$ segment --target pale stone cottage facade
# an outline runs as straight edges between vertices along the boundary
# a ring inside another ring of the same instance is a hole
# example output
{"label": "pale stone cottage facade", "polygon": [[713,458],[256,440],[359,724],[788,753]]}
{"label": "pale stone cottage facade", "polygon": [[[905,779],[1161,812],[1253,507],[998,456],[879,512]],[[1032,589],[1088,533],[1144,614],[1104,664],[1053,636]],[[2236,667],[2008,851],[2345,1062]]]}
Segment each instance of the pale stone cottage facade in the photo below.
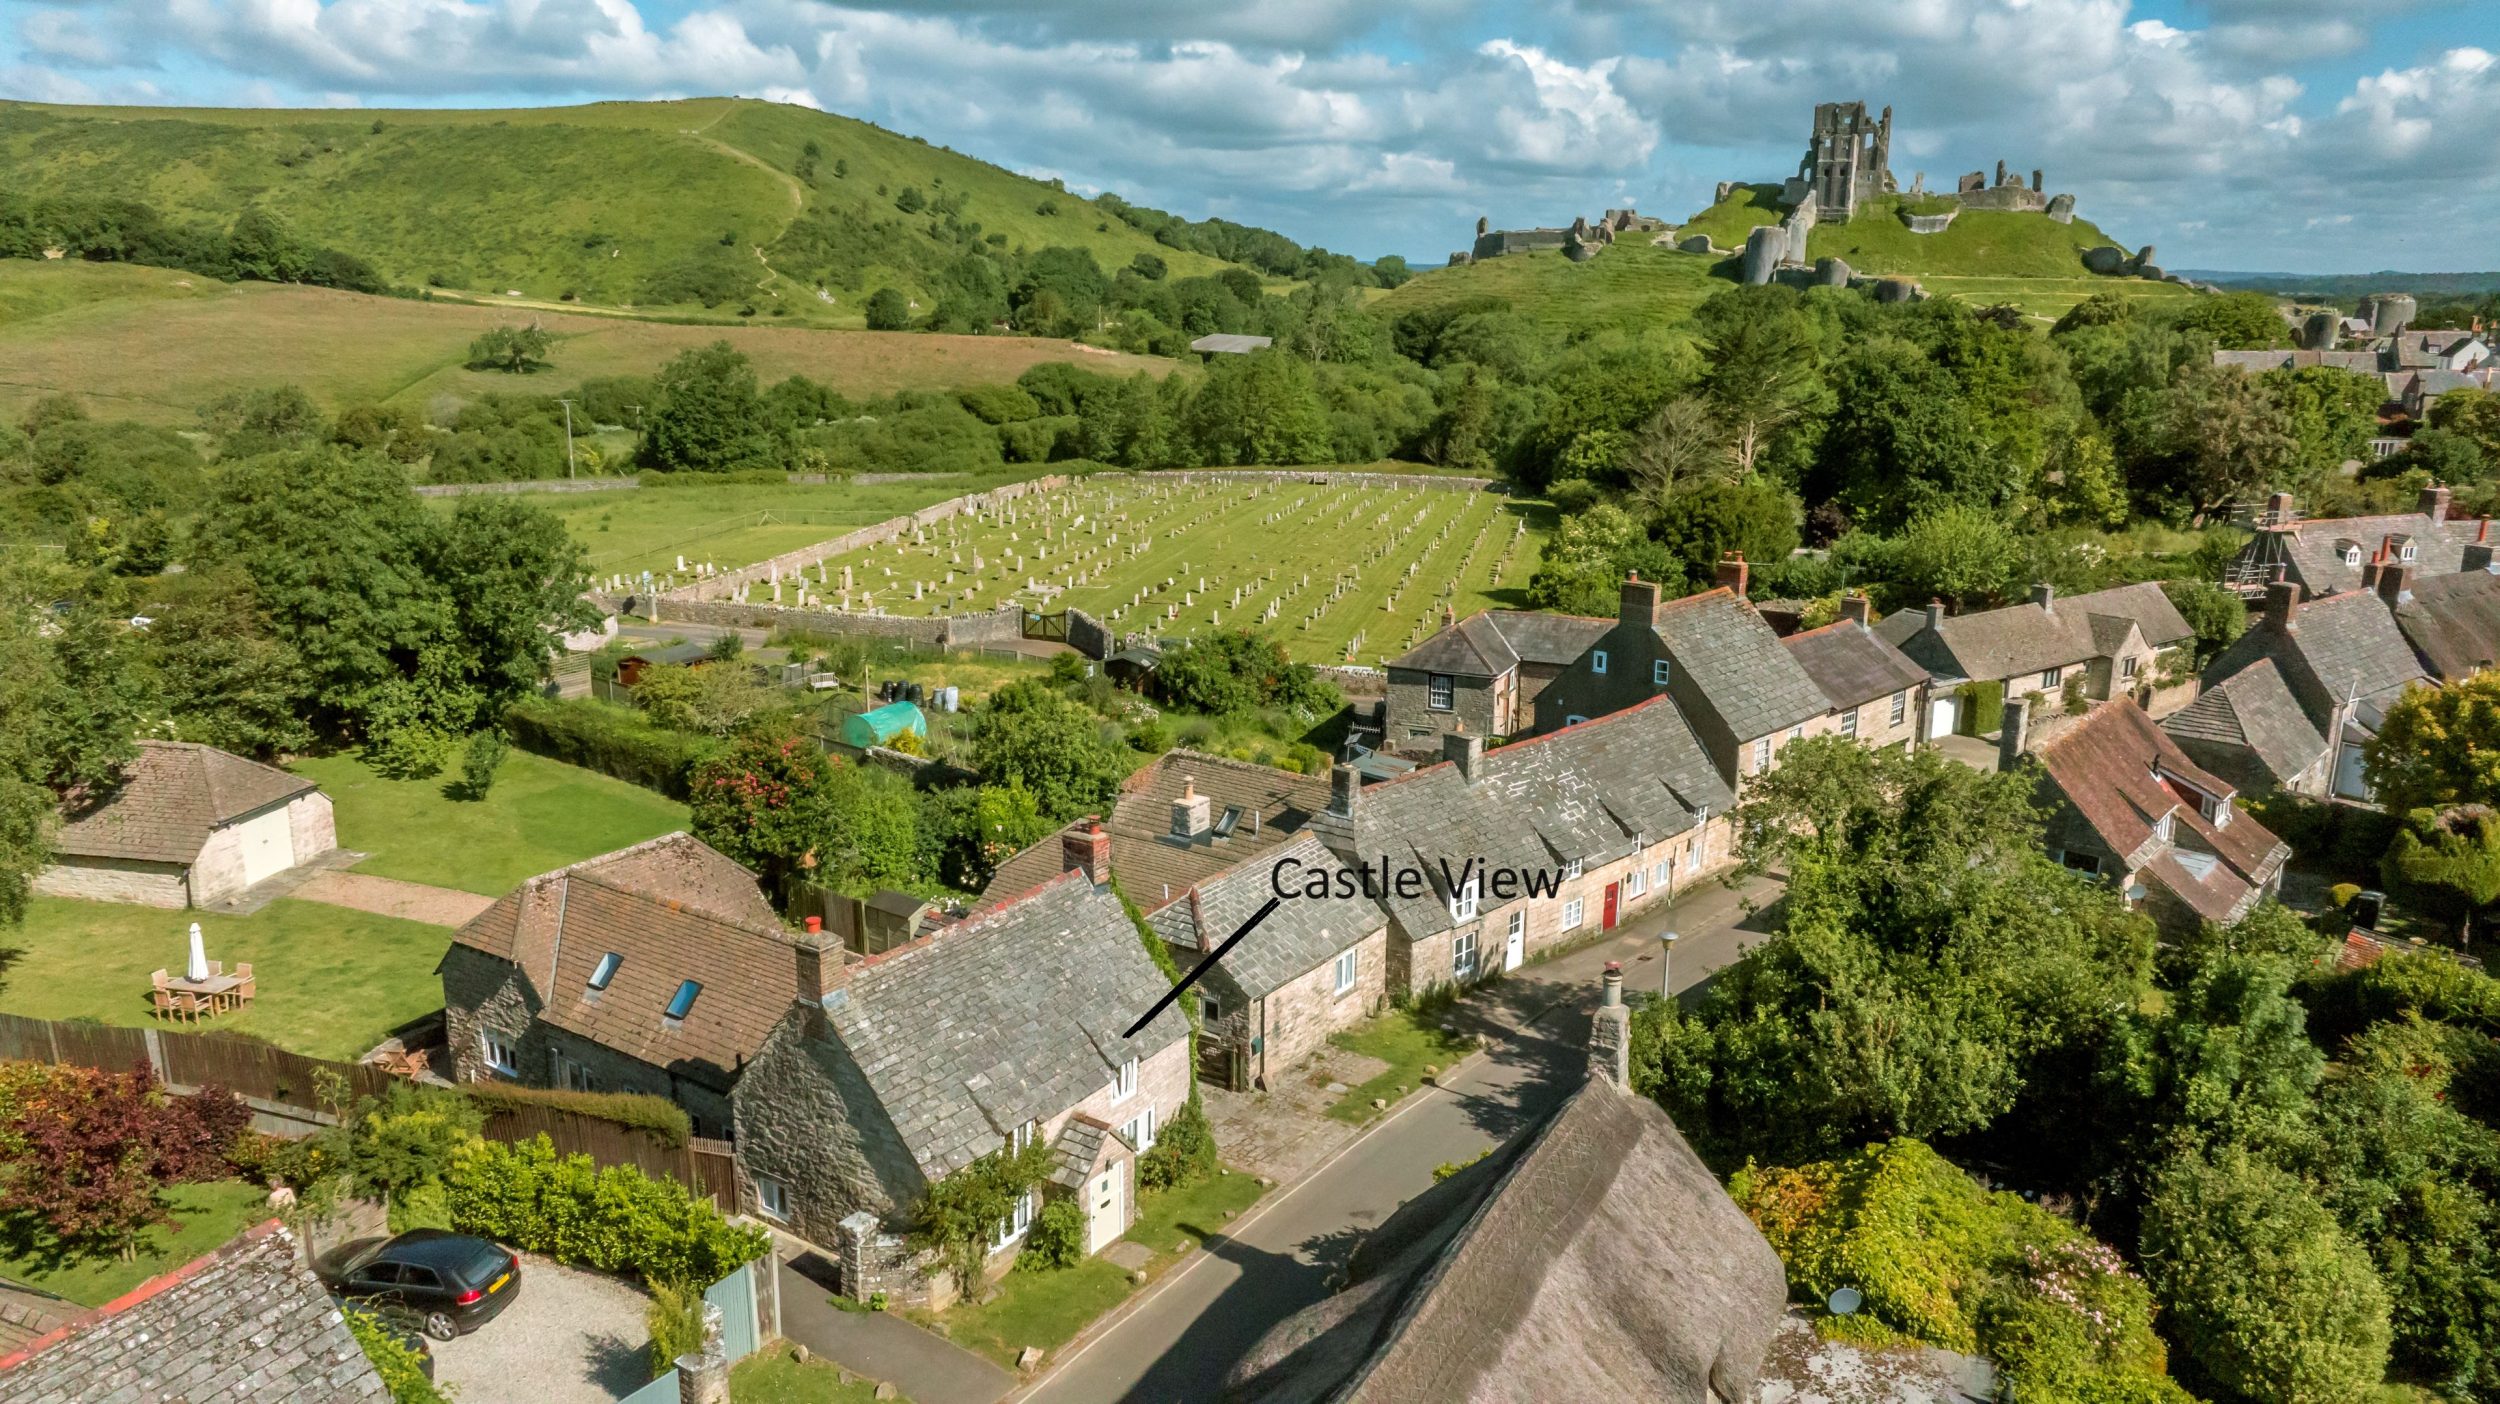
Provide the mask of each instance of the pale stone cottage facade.
{"label": "pale stone cottage facade", "polygon": [[212,905],[337,848],[331,801],[310,780],[203,744],[143,740],[121,784],[109,793],[67,805],[54,844],[55,862],[36,876],[35,891],[49,895],[173,908]]}

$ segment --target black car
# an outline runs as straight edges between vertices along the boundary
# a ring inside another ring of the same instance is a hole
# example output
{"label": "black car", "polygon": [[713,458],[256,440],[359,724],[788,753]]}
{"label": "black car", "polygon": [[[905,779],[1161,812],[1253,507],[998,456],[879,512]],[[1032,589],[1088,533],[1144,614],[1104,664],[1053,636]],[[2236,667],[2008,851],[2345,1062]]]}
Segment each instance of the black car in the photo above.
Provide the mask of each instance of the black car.
{"label": "black car", "polygon": [[319,1268],[324,1283],[343,1298],[368,1304],[387,1316],[412,1322],[440,1342],[477,1329],[502,1311],[519,1292],[520,1268],[517,1255],[484,1238],[425,1228],[388,1238],[355,1241],[325,1254]]}

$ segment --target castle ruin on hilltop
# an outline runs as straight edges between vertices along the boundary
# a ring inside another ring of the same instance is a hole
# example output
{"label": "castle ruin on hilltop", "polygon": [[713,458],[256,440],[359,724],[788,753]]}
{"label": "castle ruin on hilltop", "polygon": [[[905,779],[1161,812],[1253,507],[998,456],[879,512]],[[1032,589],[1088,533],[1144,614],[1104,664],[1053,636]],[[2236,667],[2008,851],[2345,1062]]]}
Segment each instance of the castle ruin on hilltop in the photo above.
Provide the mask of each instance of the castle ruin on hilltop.
{"label": "castle ruin on hilltop", "polygon": [[1813,199],[1817,219],[1844,222],[1853,217],[1861,201],[1897,190],[1889,165],[1892,109],[1886,106],[1878,119],[1869,120],[1864,101],[1817,104],[1809,145],[1796,173],[1784,185],[1781,203],[1796,208]]}

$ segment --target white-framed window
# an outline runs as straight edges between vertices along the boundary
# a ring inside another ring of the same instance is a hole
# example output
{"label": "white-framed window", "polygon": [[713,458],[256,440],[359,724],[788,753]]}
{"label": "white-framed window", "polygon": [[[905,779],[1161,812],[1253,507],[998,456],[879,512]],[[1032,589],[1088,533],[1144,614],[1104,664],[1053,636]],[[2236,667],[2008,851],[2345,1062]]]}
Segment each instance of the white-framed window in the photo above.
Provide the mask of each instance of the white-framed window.
{"label": "white-framed window", "polygon": [[1608,671],[1608,653],[1604,650],[1598,649],[1591,652],[1592,673],[1599,675],[1605,675]]}
{"label": "white-framed window", "polygon": [[2096,855],[2076,853],[2060,850],[2054,855],[2063,866],[2078,872],[2098,876],[2101,871],[2101,861]]}
{"label": "white-framed window", "polygon": [[1031,1146],[1038,1136],[1040,1125],[1039,1120],[1030,1120],[1015,1128],[1006,1139],[1006,1148],[1010,1155],[1020,1154]]}
{"label": "white-framed window", "polygon": [[1038,1205],[1039,1191],[1030,1191],[1018,1200],[1010,1216],[1001,1221],[992,1241],[993,1250],[1003,1249],[1020,1239],[1029,1229]]}
{"label": "white-framed window", "polygon": [[1770,764],[1772,753],[1772,741],[1768,736],[1755,740],[1753,747],[1753,756],[1752,773],[1759,775],[1766,772]]}
{"label": "white-framed window", "polygon": [[1559,929],[1566,931],[1577,929],[1584,922],[1585,906],[1584,899],[1575,897],[1567,900],[1563,904]]}
{"label": "white-framed window", "polygon": [[1142,1153],[1152,1147],[1155,1137],[1155,1123],[1154,1108],[1148,1107],[1121,1127],[1121,1134],[1138,1151]]}
{"label": "white-framed window", "polygon": [[1788,734],[1788,740],[1795,741],[1802,739],[1804,735],[1804,728],[1801,724],[1793,727]]}
{"label": "white-framed window", "polygon": [[1664,659],[1653,660],[1653,684],[1659,686],[1665,686],[1669,684],[1671,677],[1671,667],[1670,660]]}
{"label": "white-framed window", "polygon": [[2345,565],[2350,568],[2356,568],[2360,566],[2362,558],[2362,554],[2358,546],[2347,546],[2344,551],[2342,558]]}
{"label": "white-framed window", "polygon": [[1642,869],[1636,865],[1626,872],[1623,881],[1623,892],[1626,897],[1640,897],[1646,890],[1646,880]]}
{"label": "white-framed window", "polygon": [[589,1069],[558,1051],[550,1050],[552,1084],[560,1089],[588,1093],[596,1090]]}
{"label": "white-framed window", "polygon": [[[1453,973],[1456,980],[1463,983],[1474,979],[1478,972],[1480,945],[1479,933],[1473,929],[1457,935],[1454,945]],[[1513,913],[1513,921],[1518,920],[1518,913]]]}
{"label": "white-framed window", "polygon": [[1697,872],[1704,861],[1708,832],[1709,810],[1706,805],[1695,810],[1695,830],[1693,838],[1686,851],[1686,861],[1687,872]]}
{"label": "white-framed window", "polygon": [[1840,733],[1845,736],[1854,737],[1858,734],[1859,718],[1859,708],[1853,707],[1843,713],[1840,724]]}
{"label": "white-framed window", "polygon": [[1352,990],[1356,983],[1358,960],[1358,951],[1348,950],[1335,956],[1333,976],[1333,992],[1337,995],[1342,995]]}
{"label": "white-framed window", "polygon": [[485,1062],[492,1071],[507,1076],[517,1076],[517,1047],[509,1037],[494,1030],[482,1030],[480,1035],[481,1051]]}
{"label": "white-framed window", "polygon": [[2040,676],[2040,686],[2044,689],[2058,687],[2062,679],[2062,667],[2052,667],[2043,670]]}
{"label": "white-framed window", "polygon": [[2123,677],[2130,678],[2137,676],[2139,669],[2139,659],[2132,655],[2121,660],[2121,672]]}
{"label": "white-framed window", "polygon": [[752,1181],[755,1187],[759,1211],[765,1216],[776,1221],[787,1222],[789,1217],[786,1189],[779,1181],[763,1176],[753,1176]]}
{"label": "white-framed window", "polygon": [[1563,876],[1566,881],[1579,879],[1583,874],[1584,868],[1583,859],[1573,858],[1566,861]]}
{"label": "white-framed window", "polygon": [[1138,1060],[1132,1057],[1123,1062],[1114,1076],[1111,1086],[1111,1099],[1115,1104],[1135,1094],[1137,1089],[1139,1064]]}
{"label": "white-framed window", "polygon": [[1672,859],[1663,858],[1653,862],[1649,870],[1649,879],[1652,885],[1664,886],[1669,880],[1672,870]]}
{"label": "white-framed window", "polygon": [[2415,543],[2408,541],[2400,545],[2399,552],[2400,561],[2411,562],[2416,560],[2418,555],[2418,549]]}
{"label": "white-framed window", "polygon": [[1429,674],[1428,679],[1428,708],[1435,710],[1452,710],[1454,706],[1454,680],[1451,675]]}
{"label": "white-framed window", "polygon": [[1480,876],[1471,873],[1467,880],[1452,896],[1449,904],[1451,917],[1454,922],[1472,921],[1478,913],[1480,901]]}
{"label": "white-framed window", "polygon": [[1890,702],[1889,724],[1895,726],[1902,724],[1905,719],[1909,695],[1906,690],[1893,695]]}

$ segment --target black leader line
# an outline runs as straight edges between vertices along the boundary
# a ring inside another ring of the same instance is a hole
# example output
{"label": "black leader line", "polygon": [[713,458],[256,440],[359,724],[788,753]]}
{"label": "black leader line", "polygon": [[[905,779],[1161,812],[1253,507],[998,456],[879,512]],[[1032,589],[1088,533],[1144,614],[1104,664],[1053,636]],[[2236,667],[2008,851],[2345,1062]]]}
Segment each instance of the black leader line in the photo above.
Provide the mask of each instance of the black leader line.
{"label": "black leader line", "polygon": [[1205,957],[1151,1008],[1124,1032],[1124,1037],[1132,1038],[1152,1021],[1278,908],[1282,899],[1273,895],[1258,910],[1212,952]]}

